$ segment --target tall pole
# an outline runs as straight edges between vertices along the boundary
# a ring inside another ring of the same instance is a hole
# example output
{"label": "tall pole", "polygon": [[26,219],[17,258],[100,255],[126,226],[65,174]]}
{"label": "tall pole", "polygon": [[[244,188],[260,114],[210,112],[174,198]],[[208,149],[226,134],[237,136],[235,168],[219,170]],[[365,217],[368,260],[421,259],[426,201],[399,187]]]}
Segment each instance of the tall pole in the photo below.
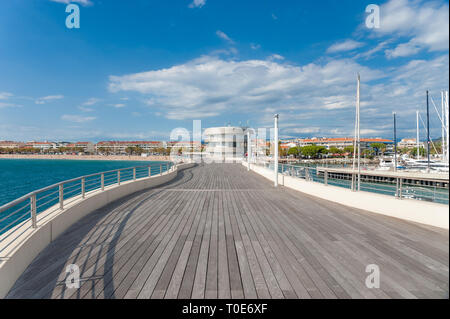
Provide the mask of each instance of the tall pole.
{"label": "tall pole", "polygon": [[449,112],[448,95],[448,91],[446,91],[445,94],[445,105],[446,131],[446,140],[447,156],[446,155],[447,162],[450,158],[449,145],[450,145],[449,134]]}
{"label": "tall pole", "polygon": [[419,111],[416,111],[416,126],[417,124],[416,131],[417,135],[416,136],[416,140],[417,152],[416,156],[417,160],[419,160],[420,154],[420,142],[419,123]]}
{"label": "tall pole", "polygon": [[358,191],[360,191],[361,171],[361,167],[360,163],[361,157],[361,151],[360,130],[360,76],[358,72],[357,85],[357,134],[358,154],[358,181],[357,183]]}
{"label": "tall pole", "polygon": [[356,168],[356,163],[357,143],[357,137],[358,117],[358,111],[356,106],[355,109],[355,123],[354,130],[353,149],[353,155],[352,174],[352,181],[351,188],[353,192],[355,189],[355,183],[354,172]]}
{"label": "tall pole", "polygon": [[248,167],[248,171],[250,171],[250,158],[251,150],[250,135],[250,131],[248,128],[247,133],[247,155]]}
{"label": "tall pole", "polygon": [[277,187],[278,187],[278,155],[279,157],[278,150],[278,123],[279,115],[277,114],[275,114],[274,119],[274,175],[275,173],[274,180],[274,186]]}
{"label": "tall pole", "polygon": [[397,142],[396,125],[396,112],[393,112],[394,128],[394,172],[397,171]]}
{"label": "tall pole", "polygon": [[445,125],[445,116],[444,97],[444,91],[441,91],[441,105],[442,115],[441,120],[442,118],[441,127],[441,146],[442,160],[445,161],[446,159],[446,148],[445,144],[446,144]]}
{"label": "tall pole", "polygon": [[429,92],[427,89],[426,93],[426,97],[427,115],[427,172],[430,172],[430,137],[429,118]]}

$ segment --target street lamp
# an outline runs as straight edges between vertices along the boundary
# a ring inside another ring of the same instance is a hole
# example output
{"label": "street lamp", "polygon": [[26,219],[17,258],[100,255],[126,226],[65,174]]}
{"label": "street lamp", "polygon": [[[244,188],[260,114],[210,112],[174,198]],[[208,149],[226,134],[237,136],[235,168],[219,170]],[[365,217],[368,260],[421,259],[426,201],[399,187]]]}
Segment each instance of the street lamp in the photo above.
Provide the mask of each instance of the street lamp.
{"label": "street lamp", "polygon": [[279,114],[275,114],[274,119],[274,174],[275,172],[274,185],[276,187],[278,187],[278,155],[279,157],[278,150],[278,139],[279,141],[278,132],[278,124]]}

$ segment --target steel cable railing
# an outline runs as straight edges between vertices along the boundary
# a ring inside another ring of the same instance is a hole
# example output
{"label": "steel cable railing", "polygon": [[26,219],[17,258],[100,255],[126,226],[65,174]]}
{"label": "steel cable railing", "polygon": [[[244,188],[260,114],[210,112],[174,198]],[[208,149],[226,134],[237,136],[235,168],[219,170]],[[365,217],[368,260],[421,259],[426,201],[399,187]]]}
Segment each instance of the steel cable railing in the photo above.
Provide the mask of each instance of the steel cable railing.
{"label": "steel cable railing", "polygon": [[[392,182],[383,181],[379,181],[363,178],[360,184],[360,190],[370,192],[392,196],[402,199],[403,198],[430,201],[445,204],[449,204],[449,190],[447,182],[447,187],[429,186],[430,187],[416,185],[412,183],[408,183],[408,178],[393,178]],[[285,164],[279,164],[278,171],[281,174],[323,184],[352,189],[356,188],[355,182],[356,178],[356,173],[348,174],[339,174],[322,169],[319,173],[316,167],[308,166],[300,166]],[[267,168],[273,171],[274,167],[273,162],[256,162],[251,164]]]}
{"label": "steel cable railing", "polygon": [[15,230],[27,222],[31,220],[30,228],[37,228],[37,217],[41,213],[56,205],[55,210],[62,210],[66,204],[81,198],[84,199],[87,193],[100,190],[103,191],[109,187],[123,183],[162,174],[173,169],[176,165],[170,161],[166,163],[156,163],[128,168],[124,168],[87,175],[64,181],[48,186],[32,192],[6,204],[0,207],[0,235],[7,233],[0,241],[0,242],[13,234]]}

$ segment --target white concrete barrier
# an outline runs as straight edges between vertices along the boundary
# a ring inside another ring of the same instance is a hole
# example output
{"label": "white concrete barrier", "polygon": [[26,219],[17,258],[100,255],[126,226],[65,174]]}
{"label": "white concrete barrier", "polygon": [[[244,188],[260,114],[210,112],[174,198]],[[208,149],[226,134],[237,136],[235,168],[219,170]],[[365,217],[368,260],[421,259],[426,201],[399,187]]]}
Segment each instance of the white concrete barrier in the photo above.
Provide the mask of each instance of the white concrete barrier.
{"label": "white concrete barrier", "polygon": [[[375,213],[441,228],[449,229],[449,206],[447,205],[410,199],[398,199],[392,196],[361,191],[357,192],[353,192],[349,189],[340,187],[322,184],[290,176],[286,176],[280,173],[278,176],[279,185],[285,186],[303,193],[351,207]],[[261,166],[251,164],[250,167],[252,171],[272,181],[274,180],[274,171]],[[241,163],[247,168],[247,162]]]}
{"label": "white concrete barrier", "polygon": [[189,168],[196,164],[182,164],[175,166],[172,171],[165,172],[161,175],[156,175],[139,179],[135,181],[129,181],[123,182],[119,185],[106,186],[104,191],[96,190],[86,193],[84,199],[79,196],[70,199],[70,203],[65,203],[63,211],[57,208],[60,207],[56,205],[43,212],[38,215],[37,228],[31,228],[31,220],[18,227],[10,230],[0,236],[0,298],[4,298],[13,285],[23,272],[38,254],[49,244],[76,222],[90,213],[102,207],[111,202],[141,190],[157,186],[165,183],[175,178],[179,171]]}

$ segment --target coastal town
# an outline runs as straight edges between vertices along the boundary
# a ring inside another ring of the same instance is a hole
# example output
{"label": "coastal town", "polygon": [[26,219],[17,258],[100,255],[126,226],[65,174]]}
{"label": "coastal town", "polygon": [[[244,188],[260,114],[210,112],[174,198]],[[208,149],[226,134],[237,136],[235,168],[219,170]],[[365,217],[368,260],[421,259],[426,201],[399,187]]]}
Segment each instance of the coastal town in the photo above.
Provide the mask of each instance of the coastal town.
{"label": "coastal town", "polygon": [[[209,144],[205,141],[200,142],[192,141],[100,141],[96,143],[83,141],[72,142],[38,141],[21,142],[17,141],[0,141],[0,155],[75,155],[120,156],[131,155],[144,157],[149,156],[167,156],[175,151],[179,154],[187,154],[193,152],[204,152]],[[295,159],[302,158],[344,158],[353,155],[354,138],[338,138],[313,137],[309,138],[281,139],[279,147],[280,157],[285,158]],[[372,159],[381,155],[391,156],[394,151],[394,143],[391,139],[379,138],[361,138],[361,145],[362,157]],[[412,138],[404,138],[397,143],[398,154],[407,154],[416,157],[418,149],[420,157],[426,154],[425,143]],[[257,145],[262,154],[265,148],[269,151],[270,141],[258,141]],[[441,149],[440,141],[436,141],[431,150],[432,155],[439,154]]]}

